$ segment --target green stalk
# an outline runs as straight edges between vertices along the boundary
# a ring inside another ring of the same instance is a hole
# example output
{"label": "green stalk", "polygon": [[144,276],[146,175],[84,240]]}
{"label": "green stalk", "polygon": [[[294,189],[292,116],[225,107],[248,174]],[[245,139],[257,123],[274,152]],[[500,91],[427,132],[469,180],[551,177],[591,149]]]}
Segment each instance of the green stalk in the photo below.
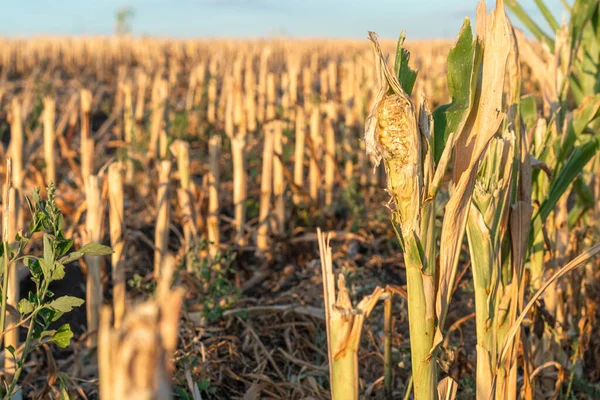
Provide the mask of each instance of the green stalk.
{"label": "green stalk", "polygon": [[507,336],[514,321],[510,316],[514,314],[510,308],[514,307],[507,295],[507,299],[502,304],[499,299],[496,309],[497,316],[494,321],[495,337],[495,347],[496,345],[494,364],[492,364],[493,372],[496,377],[496,389],[494,394],[496,399],[503,400],[505,395],[510,392],[509,387],[509,383],[511,379],[511,371],[506,368],[506,363],[502,363],[496,368],[493,367],[498,364],[499,353],[500,349],[499,348]]}
{"label": "green stalk", "polygon": [[[435,211],[433,201],[425,201],[421,210],[422,215],[421,226],[421,238],[419,247],[416,239],[408,241],[405,251],[405,259],[407,280],[409,328],[411,341],[411,358],[415,399],[437,399],[438,372],[437,365],[435,361],[436,353],[432,354],[436,326],[435,301],[435,282],[437,278],[435,272],[435,263],[431,261],[436,259]],[[423,260],[420,249],[423,249]]]}
{"label": "green stalk", "polygon": [[466,230],[471,258],[475,293],[477,344],[477,399],[488,400],[491,394],[497,356],[497,324],[496,311],[502,296],[497,293],[502,292],[501,253],[502,233],[507,225],[509,197],[512,188],[511,181],[513,174],[514,144],[514,135],[505,132],[505,138],[493,138],[478,173],[468,217]]}
{"label": "green stalk", "polygon": [[476,220],[478,212],[472,204],[467,224],[467,234],[473,274],[475,298],[477,346],[476,382],[478,399],[489,398],[494,372],[492,368],[494,364],[495,346],[494,318],[493,309],[495,298],[491,298],[491,273],[497,265],[494,261],[493,247],[489,239],[489,231],[477,225]]}
{"label": "green stalk", "polygon": [[[411,360],[413,384],[415,399],[437,399],[438,372],[435,356],[432,352],[436,325],[435,302],[435,264],[428,260],[435,260],[436,251],[434,201],[426,201],[413,217],[416,221],[417,229],[413,230],[414,223],[409,222],[409,214],[401,214],[411,208],[403,198],[406,194],[406,187],[402,184],[406,178],[398,172],[397,159],[386,160],[386,169],[388,173],[388,188],[396,202],[398,211],[394,215],[394,224],[399,240],[403,244],[407,283],[409,328],[411,345]],[[421,239],[416,233],[421,231]],[[404,219],[404,224],[399,223]]]}
{"label": "green stalk", "polygon": [[435,310],[428,306],[428,302],[432,304],[432,299],[427,299],[424,287],[424,275],[422,271],[422,261],[418,254],[419,250],[414,240],[409,240],[404,257],[406,265],[408,301],[408,311],[411,348],[411,358],[415,399],[421,400],[428,399],[435,399],[437,395],[437,367],[434,358],[429,356],[433,346],[433,341],[435,330]]}

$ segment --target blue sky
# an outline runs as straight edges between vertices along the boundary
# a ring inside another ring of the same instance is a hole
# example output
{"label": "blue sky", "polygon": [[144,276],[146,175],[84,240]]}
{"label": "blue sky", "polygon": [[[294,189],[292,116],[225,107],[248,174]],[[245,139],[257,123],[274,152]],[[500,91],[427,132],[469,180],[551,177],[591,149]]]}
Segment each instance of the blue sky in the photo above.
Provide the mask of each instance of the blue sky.
{"label": "blue sky", "polygon": [[[409,39],[449,37],[454,37],[459,30],[464,16],[469,15],[472,19],[478,0],[0,0],[0,36],[25,36],[47,34],[67,35],[88,34],[109,34],[113,31],[116,9],[127,4],[135,10],[132,26],[134,34],[149,34],[155,36],[188,37],[259,37],[282,31],[293,37],[342,37],[365,38],[367,30],[373,30],[383,37],[395,38],[405,28]],[[545,0],[559,20],[565,12],[560,0]],[[533,0],[520,0],[524,7],[532,12],[536,10]],[[494,1],[488,0],[488,8],[493,7]],[[534,13],[536,20],[540,21],[540,17]]]}

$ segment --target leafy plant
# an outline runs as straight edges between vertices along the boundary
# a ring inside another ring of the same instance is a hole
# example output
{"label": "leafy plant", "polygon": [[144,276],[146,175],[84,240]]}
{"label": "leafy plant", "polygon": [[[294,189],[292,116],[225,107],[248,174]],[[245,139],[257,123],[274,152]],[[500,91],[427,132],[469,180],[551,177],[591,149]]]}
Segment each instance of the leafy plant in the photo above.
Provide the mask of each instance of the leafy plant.
{"label": "leafy plant", "polygon": [[192,274],[200,281],[201,285],[198,295],[202,309],[202,316],[208,321],[214,321],[218,320],[226,309],[239,298],[240,292],[231,278],[232,265],[237,255],[229,248],[224,252],[219,251],[214,258],[201,256],[207,251],[209,243],[208,239],[203,239],[190,251]]}
{"label": "leafy plant", "polygon": [[128,280],[128,284],[130,288],[135,289],[141,292],[145,292],[154,293],[156,289],[157,285],[155,280],[150,280],[141,275],[136,273],[132,278]]}
{"label": "leafy plant", "polygon": [[[63,231],[64,217],[55,202],[56,195],[53,182],[47,188],[47,200],[42,199],[39,188],[35,189],[31,198],[25,197],[32,217],[27,233],[20,232],[16,235],[14,245],[10,246],[6,237],[0,250],[0,273],[3,277],[0,323],[2,338],[8,332],[5,328],[5,319],[7,303],[7,287],[9,266],[13,263],[21,261],[29,268],[32,280],[35,285],[35,292],[31,292],[18,303],[19,321],[12,329],[17,329],[21,326],[27,326],[27,334],[22,350],[18,351],[11,347],[6,348],[15,359],[15,371],[11,381],[4,389],[4,398],[8,399],[19,390],[18,381],[28,355],[39,345],[51,342],[62,348],[68,347],[73,334],[68,323],[55,330],[50,329],[51,324],[57,321],[65,314],[82,305],[85,300],[70,296],[56,297],[50,289],[50,283],[65,278],[65,266],[86,255],[99,256],[111,254],[112,250],[108,247],[98,244],[87,244],[77,251],[72,251],[73,239],[66,238]],[[43,252],[39,256],[24,254],[25,247],[34,239],[34,235],[42,233]]]}
{"label": "leafy plant", "polygon": [[360,226],[364,226],[366,211],[366,203],[363,195],[359,190],[358,185],[355,181],[351,181],[343,191],[341,197],[341,201],[337,206],[339,213],[347,213],[347,215],[352,217],[348,219],[352,221],[349,232],[357,232]]}

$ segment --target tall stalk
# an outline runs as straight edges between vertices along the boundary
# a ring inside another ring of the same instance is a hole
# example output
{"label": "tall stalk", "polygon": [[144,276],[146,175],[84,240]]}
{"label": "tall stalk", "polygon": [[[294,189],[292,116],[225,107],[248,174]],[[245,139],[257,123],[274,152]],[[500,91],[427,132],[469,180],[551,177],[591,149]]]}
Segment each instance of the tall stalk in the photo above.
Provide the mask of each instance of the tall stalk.
{"label": "tall stalk", "polygon": [[497,348],[498,306],[497,302],[499,287],[501,283],[502,255],[501,247],[503,234],[506,230],[511,187],[514,144],[514,134],[506,132],[504,136],[492,139],[477,176],[466,229],[470,252],[474,283],[475,297],[477,344],[477,367],[476,378],[478,399],[489,399],[495,369]]}
{"label": "tall stalk", "polygon": [[[443,339],[444,324],[456,277],[458,262],[477,171],[482,156],[505,116],[502,96],[505,83],[506,63],[511,46],[510,29],[504,10],[504,3],[499,0],[494,11],[489,16],[483,2],[478,5],[476,37],[472,34],[470,21],[466,19],[457,41],[448,56],[448,83],[453,102],[440,107],[430,114],[426,102],[422,102],[418,115],[409,97],[418,75],[408,66],[409,54],[403,47],[404,35],[400,35],[393,73],[388,69],[375,35],[370,35],[375,53],[380,85],[380,90],[366,124],[365,137],[367,151],[377,163],[382,159],[387,173],[387,189],[395,205],[392,215],[392,221],[404,254],[406,271],[412,368],[415,399],[437,399],[439,389],[446,396],[454,385],[447,382],[438,389],[437,347]],[[446,207],[439,239],[436,228],[435,211],[438,189],[447,169],[451,154],[455,153],[450,197]],[[440,268],[435,263],[439,253]]]}
{"label": "tall stalk", "polygon": [[422,155],[422,139],[428,126],[422,130],[417,121],[416,110],[397,78],[387,69],[375,33],[370,36],[375,51],[377,67],[380,74],[381,88],[367,125],[366,137],[367,149],[376,160],[383,159],[387,175],[388,190],[396,206],[392,219],[399,240],[403,247],[407,278],[409,322],[411,342],[411,352],[415,397],[419,399],[432,399],[436,397],[437,374],[436,361],[429,356],[433,346],[436,318],[434,305],[435,297],[434,287],[435,271],[432,254],[435,249],[431,240],[436,231],[430,228],[434,217],[432,202],[423,200],[424,185],[423,180],[424,161]]}

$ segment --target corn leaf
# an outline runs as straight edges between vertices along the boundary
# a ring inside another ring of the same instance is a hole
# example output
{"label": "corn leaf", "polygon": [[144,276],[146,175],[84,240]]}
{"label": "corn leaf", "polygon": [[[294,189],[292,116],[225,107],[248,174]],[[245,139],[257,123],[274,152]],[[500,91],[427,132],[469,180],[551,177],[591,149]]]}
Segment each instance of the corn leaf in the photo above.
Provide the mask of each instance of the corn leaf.
{"label": "corn leaf", "polygon": [[468,123],[457,141],[455,153],[454,190],[447,204],[440,240],[440,273],[436,305],[438,324],[436,334],[435,345],[439,344],[443,337],[444,322],[450,301],[461,247],[478,164],[481,157],[505,116],[503,112],[503,91],[505,80],[507,59],[512,45],[509,23],[505,13],[503,0],[496,2],[496,9],[488,16],[484,2],[480,2],[477,11],[477,36],[484,46],[480,85],[481,92]]}
{"label": "corn leaf", "polygon": [[566,134],[558,151],[558,155],[556,161],[556,166],[559,167],[570,153],[576,141],[580,138],[590,123],[590,122],[594,120],[600,109],[600,94],[593,97],[586,97],[582,102],[578,109],[573,112],[573,117],[570,124],[568,125]]}
{"label": "corn leaf", "polygon": [[404,91],[410,96],[412,92],[419,71],[411,69],[409,65],[410,57],[410,53],[407,49],[403,47],[405,39],[405,31],[402,32],[398,40],[395,59],[394,70],[397,77]]}
{"label": "corn leaf", "polygon": [[545,19],[548,24],[555,32],[559,30],[560,26],[554,16],[551,12],[546,5],[543,0],[535,0],[535,2]]}
{"label": "corn leaf", "polygon": [[534,36],[537,40],[544,41],[549,47],[553,52],[554,46],[554,40],[538,26],[535,22],[527,13],[519,3],[518,1],[514,0],[507,0],[506,4],[509,9]]}
{"label": "corn leaf", "polygon": [[555,206],[559,199],[565,191],[571,184],[586,165],[598,151],[600,143],[599,137],[596,137],[591,140],[575,148],[573,152],[550,186],[547,198],[543,202],[537,214],[541,217],[541,222],[543,223]]}
{"label": "corn leaf", "polygon": [[449,51],[447,65],[447,83],[452,102],[439,107],[433,112],[434,126],[434,160],[437,165],[440,160],[450,134],[454,133],[457,138],[465,124],[473,103],[478,76],[479,67],[481,62],[481,52],[477,52],[477,47],[474,41],[470,20],[466,17],[455,46]]}

